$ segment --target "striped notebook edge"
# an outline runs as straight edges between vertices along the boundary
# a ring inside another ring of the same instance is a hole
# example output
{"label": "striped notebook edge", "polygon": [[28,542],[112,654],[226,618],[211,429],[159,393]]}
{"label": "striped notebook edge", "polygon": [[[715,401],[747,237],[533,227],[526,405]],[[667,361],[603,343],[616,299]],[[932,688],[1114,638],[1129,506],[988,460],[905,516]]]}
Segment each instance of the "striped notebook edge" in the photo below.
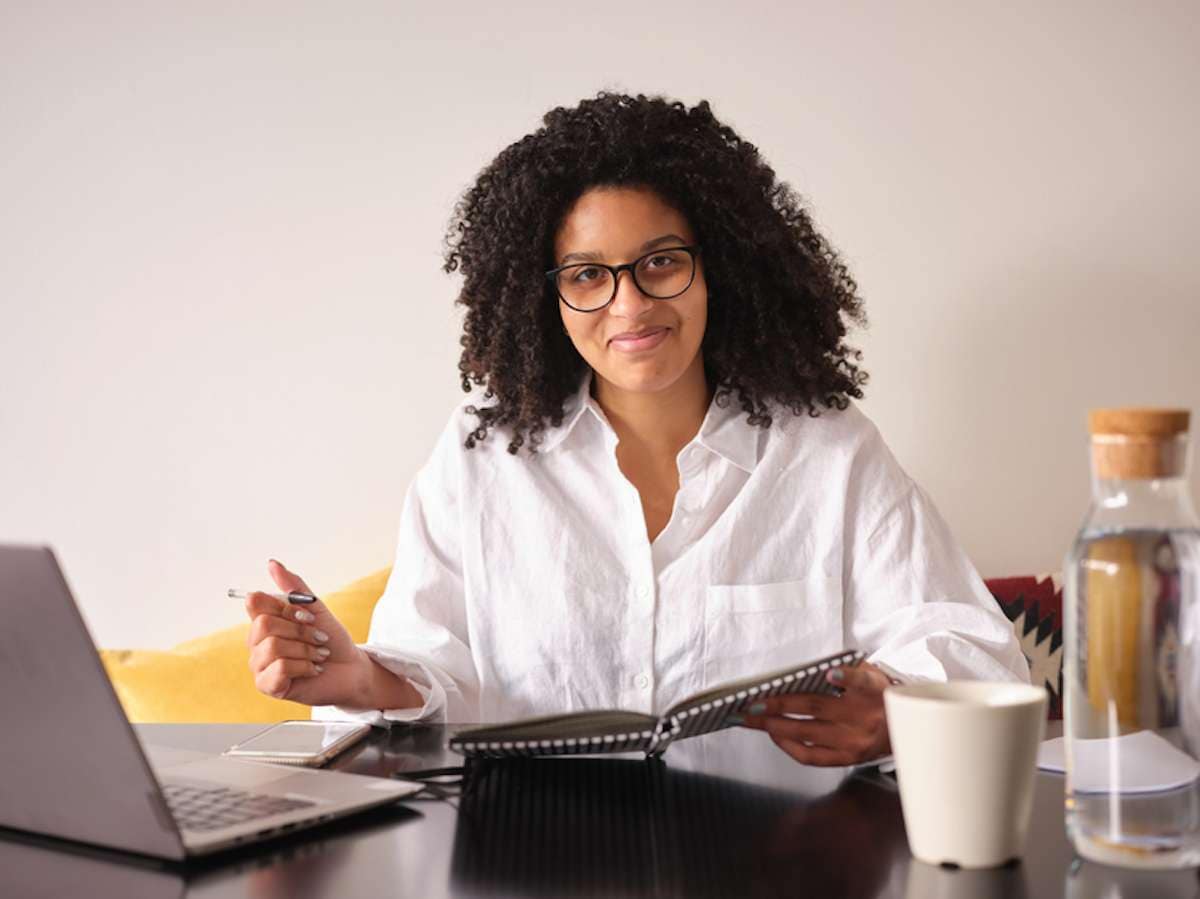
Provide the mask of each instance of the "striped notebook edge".
{"label": "striped notebook edge", "polygon": [[643,751],[651,758],[661,755],[673,741],[701,735],[723,729],[730,714],[750,700],[799,693],[835,693],[839,690],[825,681],[824,674],[833,668],[856,665],[866,657],[866,653],[856,650],[847,650],[796,668],[764,675],[762,680],[662,717],[653,729],[591,737],[549,738],[522,740],[471,740],[467,734],[451,737],[449,747],[468,758],[510,758],[634,752]]}
{"label": "striped notebook edge", "polygon": [[765,676],[762,681],[742,688],[730,694],[707,701],[664,718],[656,732],[649,754],[656,756],[661,754],[672,741],[717,731],[726,728],[729,715],[742,710],[750,700],[803,693],[837,694],[840,690],[825,681],[825,674],[834,668],[857,665],[867,656],[863,651],[848,650],[800,668]]}
{"label": "striped notebook edge", "polygon": [[493,758],[547,756],[648,751],[652,743],[654,730],[647,730],[639,732],[591,737],[531,740],[475,741],[451,739],[450,747],[468,757]]}

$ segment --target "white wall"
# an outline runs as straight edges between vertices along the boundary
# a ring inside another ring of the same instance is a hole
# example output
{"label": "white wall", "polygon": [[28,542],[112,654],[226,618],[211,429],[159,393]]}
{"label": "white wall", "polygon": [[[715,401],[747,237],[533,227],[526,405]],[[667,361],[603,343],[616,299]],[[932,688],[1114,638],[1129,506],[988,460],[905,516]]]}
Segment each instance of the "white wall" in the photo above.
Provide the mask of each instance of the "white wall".
{"label": "white wall", "polygon": [[163,646],[241,618],[225,587],[264,585],[266,558],[276,554],[323,591],[390,562],[403,492],[458,398],[456,280],[440,273],[441,234],[456,197],[499,149],[536,127],[543,112],[608,87],[708,100],[803,194],[858,278],[873,326],[858,338],[872,376],[865,405],[908,470],[930,491],[985,576],[1057,567],[1087,502],[1084,412],[1096,404],[1183,404],[1200,413],[1200,115],[1200,16],[1194,3],[1050,4],[706,4],[667,2],[589,5],[328,3],[6,4],[0,10],[0,540],[52,542],[101,644]]}

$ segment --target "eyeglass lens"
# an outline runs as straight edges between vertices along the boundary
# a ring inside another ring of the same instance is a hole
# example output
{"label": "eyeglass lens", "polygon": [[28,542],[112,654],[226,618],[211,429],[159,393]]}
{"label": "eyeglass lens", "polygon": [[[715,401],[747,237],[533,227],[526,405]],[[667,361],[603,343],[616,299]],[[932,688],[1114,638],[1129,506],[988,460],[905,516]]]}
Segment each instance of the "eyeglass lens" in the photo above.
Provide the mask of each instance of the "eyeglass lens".
{"label": "eyeglass lens", "polygon": [[[692,255],[684,249],[668,249],[654,252],[638,260],[633,271],[637,287],[648,296],[656,298],[671,298],[685,291],[692,280],[694,263]],[[558,273],[556,281],[559,293],[566,302],[576,309],[587,310],[598,308],[607,304],[615,293],[612,271],[597,265],[585,263],[564,268]]]}

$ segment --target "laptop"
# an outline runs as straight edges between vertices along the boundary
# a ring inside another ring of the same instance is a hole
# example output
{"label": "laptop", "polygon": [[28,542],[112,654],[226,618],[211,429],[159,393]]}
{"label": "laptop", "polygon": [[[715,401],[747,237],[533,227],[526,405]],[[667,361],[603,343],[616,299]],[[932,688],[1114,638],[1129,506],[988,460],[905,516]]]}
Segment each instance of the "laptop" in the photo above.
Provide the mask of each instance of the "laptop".
{"label": "laptop", "polygon": [[0,826],[175,861],[239,847],[396,801],[421,789],[420,785],[388,779],[167,751],[147,757],[117,698],[55,556],[48,546],[0,545]]}

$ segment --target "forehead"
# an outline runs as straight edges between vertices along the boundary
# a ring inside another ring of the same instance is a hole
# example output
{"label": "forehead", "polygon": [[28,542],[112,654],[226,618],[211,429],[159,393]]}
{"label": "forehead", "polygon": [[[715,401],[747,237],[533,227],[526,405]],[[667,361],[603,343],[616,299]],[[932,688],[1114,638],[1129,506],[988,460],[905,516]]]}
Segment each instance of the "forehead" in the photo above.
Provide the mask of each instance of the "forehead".
{"label": "forehead", "polygon": [[555,237],[555,258],[571,252],[595,252],[605,255],[621,255],[633,252],[645,242],[665,234],[674,233],[691,242],[692,232],[684,215],[669,205],[655,192],[647,188],[629,187],[596,187],[585,191],[569,209]]}

